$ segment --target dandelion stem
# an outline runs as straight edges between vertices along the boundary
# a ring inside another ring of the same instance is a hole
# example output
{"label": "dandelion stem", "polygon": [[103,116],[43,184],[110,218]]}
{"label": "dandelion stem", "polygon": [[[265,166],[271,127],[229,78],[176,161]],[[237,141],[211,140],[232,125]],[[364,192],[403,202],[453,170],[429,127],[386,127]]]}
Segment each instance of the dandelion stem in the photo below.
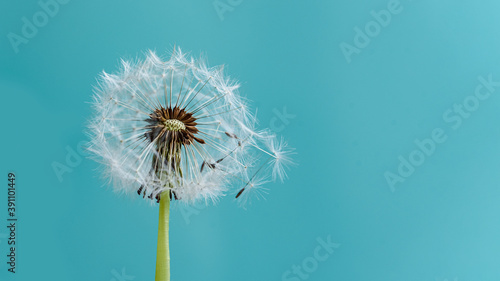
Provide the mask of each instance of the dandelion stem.
{"label": "dandelion stem", "polygon": [[170,265],[169,242],[169,216],[170,200],[169,191],[166,191],[161,194],[160,200],[159,219],[157,249],[156,272],[155,281],[170,281]]}

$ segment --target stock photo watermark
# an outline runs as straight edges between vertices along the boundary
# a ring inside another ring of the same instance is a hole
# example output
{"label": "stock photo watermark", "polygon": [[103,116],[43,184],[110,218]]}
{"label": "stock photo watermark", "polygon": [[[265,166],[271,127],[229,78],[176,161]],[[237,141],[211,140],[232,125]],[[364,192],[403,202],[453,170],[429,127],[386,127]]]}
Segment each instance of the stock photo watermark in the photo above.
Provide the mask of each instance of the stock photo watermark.
{"label": "stock photo watermark", "polygon": [[399,14],[403,11],[403,7],[399,0],[390,0],[387,4],[386,8],[379,11],[372,10],[370,13],[372,20],[366,22],[362,28],[355,26],[354,29],[355,34],[351,43],[341,42],[339,46],[347,62],[351,63],[353,54],[360,54],[362,50],[370,45],[372,39],[378,36],[384,28],[386,28],[391,22],[394,16]]}
{"label": "stock photo watermark", "polygon": [[321,263],[326,261],[334,252],[338,248],[340,247],[340,244],[332,242],[331,235],[328,235],[325,240],[321,237],[316,238],[318,245],[314,249],[311,255],[304,258],[299,265],[293,264],[290,269],[283,272],[281,280],[284,281],[296,281],[307,280],[310,276],[313,273],[318,269]]}
{"label": "stock photo watermark", "polygon": [[237,7],[243,3],[243,0],[217,0],[212,3],[215,10],[220,20],[220,21],[224,21],[225,17],[224,16],[225,13],[229,12],[233,12],[235,9]]}
{"label": "stock photo watermark", "polygon": [[269,127],[272,131],[277,132],[281,132],[290,124],[290,120],[296,119],[296,115],[288,113],[286,105],[285,107],[284,105],[280,111],[276,108],[273,109],[273,113],[274,115],[271,119],[269,123]]}
{"label": "stock photo watermark", "polygon": [[121,273],[117,271],[114,268],[111,272],[111,274],[114,276],[109,280],[112,281],[127,281],[134,280],[135,278],[135,276],[128,275],[125,268],[122,268]]}
{"label": "stock photo watermark", "polygon": [[188,225],[191,223],[191,216],[200,214],[200,211],[207,207],[207,205],[205,204],[200,204],[200,206],[193,206],[185,204],[179,204],[178,207],[181,214],[185,223]]}
{"label": "stock photo watermark", "polygon": [[[405,156],[401,155],[398,156],[399,163],[395,171],[386,171],[384,174],[385,179],[391,191],[395,192],[396,185],[402,183],[415,172],[417,168],[423,164],[426,160],[434,154],[438,146],[446,142],[448,138],[445,128],[435,127],[431,132],[429,137],[414,140],[415,148]],[[442,119],[453,131],[459,129],[465,120],[471,117],[473,112],[479,109],[481,102],[485,101],[490,98],[493,93],[500,87],[500,81],[494,81],[490,73],[487,78],[480,76],[478,78],[478,83],[473,93],[463,99],[460,103],[456,103],[442,113]]]}
{"label": "stock photo watermark", "polygon": [[17,33],[9,32],[7,36],[15,54],[19,53],[19,46],[22,44],[28,44],[30,39],[32,39],[38,34],[39,30],[44,27],[49,23],[50,19],[54,17],[59,13],[61,6],[67,4],[71,0],[38,0],[39,10],[30,17],[29,18],[25,16],[21,18],[22,24],[21,30]]}
{"label": "stock photo watermark", "polygon": [[75,148],[68,145],[65,148],[66,152],[65,161],[62,163],[57,161],[53,161],[51,165],[54,172],[60,183],[62,183],[64,179],[63,176],[67,173],[71,173],[74,169],[80,165],[85,158],[86,154],[85,147],[88,147],[88,142],[84,141],[80,141]]}

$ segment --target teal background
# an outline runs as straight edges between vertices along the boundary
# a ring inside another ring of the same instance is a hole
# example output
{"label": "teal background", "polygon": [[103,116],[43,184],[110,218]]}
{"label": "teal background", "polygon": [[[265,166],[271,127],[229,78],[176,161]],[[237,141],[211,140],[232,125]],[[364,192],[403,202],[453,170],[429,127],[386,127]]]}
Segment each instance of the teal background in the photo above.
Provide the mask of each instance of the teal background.
{"label": "teal background", "polygon": [[[282,278],[283,273],[312,256],[319,239],[329,237],[341,246],[308,275],[308,280],[400,281],[471,280],[477,281],[500,280],[500,167],[499,90],[486,100],[454,131],[441,114],[474,93],[480,75],[500,82],[500,2],[492,0],[468,1],[401,0],[402,11],[348,63],[339,46],[343,41],[352,45],[356,27],[362,28],[373,19],[369,11],[386,9],[389,0],[327,1],[231,1],[234,7],[220,18],[211,1],[129,1],[70,0],[16,53],[7,36],[11,32],[21,35],[22,17],[30,18],[41,9],[37,1],[2,1],[0,5],[0,74],[3,187],[0,192],[0,225],[6,224],[7,172],[16,172],[18,193],[18,274],[7,273],[5,227],[0,228],[0,280],[137,280],[154,280],[158,208],[136,198],[118,196],[98,177],[97,165],[76,149],[86,138],[82,131],[89,117],[92,88],[100,71],[115,72],[120,57],[133,58],[150,48],[166,54],[176,44],[196,56],[206,54],[210,65],[226,64],[227,73],[242,83],[241,91],[258,108],[261,127],[269,127],[278,109],[296,116],[277,129],[297,151],[295,158],[299,165],[292,169],[285,184],[270,184],[266,201],[256,201],[246,210],[239,208],[229,195],[216,206],[193,209],[187,220],[180,208],[172,210],[171,229],[172,280],[303,280]],[[399,155],[406,157],[417,148],[413,141],[430,137],[433,129],[442,127],[448,138],[392,193],[383,174],[387,171],[397,173]],[[51,165],[57,162],[72,169],[59,180]],[[115,277],[124,269],[128,279]],[[70,150],[79,153],[67,161]]]}

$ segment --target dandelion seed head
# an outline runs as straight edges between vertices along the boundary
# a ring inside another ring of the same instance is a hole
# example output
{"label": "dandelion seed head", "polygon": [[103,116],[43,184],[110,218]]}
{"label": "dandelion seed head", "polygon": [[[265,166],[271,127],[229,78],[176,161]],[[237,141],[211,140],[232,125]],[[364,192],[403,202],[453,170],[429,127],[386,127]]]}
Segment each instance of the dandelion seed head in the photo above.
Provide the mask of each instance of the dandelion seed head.
{"label": "dandelion seed head", "polygon": [[223,67],[208,67],[203,60],[196,60],[176,48],[168,60],[163,59],[153,51],[149,51],[143,60],[131,61],[122,60],[120,70],[114,74],[103,72],[95,89],[93,100],[94,115],[88,126],[91,140],[90,150],[94,158],[103,165],[102,173],[113,185],[115,190],[126,193],[135,193],[146,199],[157,200],[166,194],[173,199],[193,203],[199,201],[216,202],[230,190],[247,186],[242,198],[248,198],[253,190],[260,194],[262,189],[256,188],[265,182],[263,178],[270,174],[282,180],[287,176],[283,168],[291,162],[286,146],[273,135],[256,129],[257,119],[249,110],[248,102],[238,94],[239,84],[224,74]]}

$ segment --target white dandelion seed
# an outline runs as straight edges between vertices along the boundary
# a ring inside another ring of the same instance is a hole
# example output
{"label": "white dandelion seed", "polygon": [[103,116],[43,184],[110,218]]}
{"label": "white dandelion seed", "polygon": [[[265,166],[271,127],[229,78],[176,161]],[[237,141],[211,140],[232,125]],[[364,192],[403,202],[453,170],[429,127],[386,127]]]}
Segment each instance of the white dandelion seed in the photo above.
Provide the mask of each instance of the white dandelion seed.
{"label": "white dandelion seed", "polygon": [[265,195],[268,194],[268,189],[264,185],[270,182],[269,176],[265,174],[256,174],[252,178],[248,179],[246,186],[244,187],[244,191],[239,198],[239,205],[244,208],[251,203],[252,199],[256,199],[258,200],[265,199]]}
{"label": "white dandelion seed", "polygon": [[281,137],[278,141],[275,137],[271,137],[268,141],[267,145],[272,155],[269,162],[272,167],[272,174],[273,180],[279,179],[282,183],[288,176],[286,171],[290,166],[295,165],[291,157],[294,153],[294,149],[288,146],[288,143]]}

